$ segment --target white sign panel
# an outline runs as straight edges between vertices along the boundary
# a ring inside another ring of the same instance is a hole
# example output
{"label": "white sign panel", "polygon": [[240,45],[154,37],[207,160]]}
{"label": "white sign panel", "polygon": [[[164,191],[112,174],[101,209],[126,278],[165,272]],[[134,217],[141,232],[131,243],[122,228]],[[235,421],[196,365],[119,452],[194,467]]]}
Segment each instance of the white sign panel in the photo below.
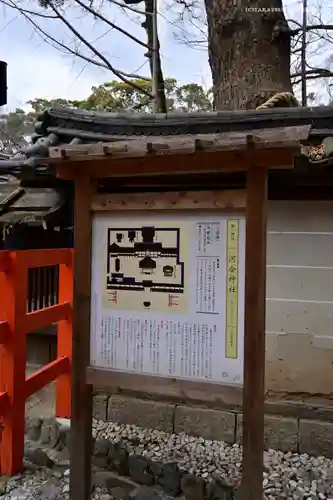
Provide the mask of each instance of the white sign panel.
{"label": "white sign panel", "polygon": [[141,214],[114,215],[98,213],[94,215],[92,249],[91,366],[124,372],[241,385],[243,378],[244,288],[245,264],[245,216],[157,214],[148,216]]}

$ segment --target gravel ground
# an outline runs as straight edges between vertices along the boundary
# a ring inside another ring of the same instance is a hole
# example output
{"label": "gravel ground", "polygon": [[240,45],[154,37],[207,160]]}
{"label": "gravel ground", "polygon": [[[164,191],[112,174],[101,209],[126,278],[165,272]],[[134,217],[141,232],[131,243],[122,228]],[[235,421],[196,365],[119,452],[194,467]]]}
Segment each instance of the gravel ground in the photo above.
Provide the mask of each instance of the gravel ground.
{"label": "gravel ground", "polygon": [[[93,436],[108,439],[114,442],[122,440],[130,454],[141,454],[154,461],[163,462],[177,462],[180,469],[198,475],[207,480],[221,476],[229,483],[237,487],[241,477],[241,446],[196,438],[183,434],[170,434],[155,430],[144,429],[133,426],[95,421],[93,427]],[[333,500],[333,460],[322,457],[310,457],[306,454],[286,453],[268,449],[264,456],[265,470],[263,480],[264,491],[266,500],[284,499],[293,500],[310,499]],[[68,500],[69,480],[69,470],[58,465],[51,469],[38,467],[28,463],[24,474],[10,479],[0,478],[0,500]],[[123,500],[112,495],[112,491],[97,487],[92,494],[92,500]]]}
{"label": "gravel ground", "polygon": [[[206,479],[216,476],[224,477],[228,482],[236,487],[240,484],[242,452],[241,446],[237,444],[231,445],[218,441],[210,441],[189,436],[185,434],[170,434],[159,431],[139,428],[135,426],[122,425],[101,421],[94,423],[94,435],[103,437],[114,441],[122,439],[130,452],[142,454],[153,460],[165,462],[170,461],[176,461],[181,469],[190,473],[196,474]],[[322,457],[311,457],[306,454],[286,453],[274,450],[269,450],[264,453],[264,465],[265,469],[263,481],[264,490],[267,500],[286,499],[333,500],[333,460]]]}
{"label": "gravel ground", "polygon": [[[28,463],[24,474],[12,478],[8,481],[0,478],[0,492],[2,486],[6,491],[0,498],[2,500],[68,500],[69,496],[69,470],[59,470],[58,468],[52,469],[42,468],[38,470]],[[113,497],[108,493],[108,489],[98,488],[92,493],[91,500],[112,500]]]}

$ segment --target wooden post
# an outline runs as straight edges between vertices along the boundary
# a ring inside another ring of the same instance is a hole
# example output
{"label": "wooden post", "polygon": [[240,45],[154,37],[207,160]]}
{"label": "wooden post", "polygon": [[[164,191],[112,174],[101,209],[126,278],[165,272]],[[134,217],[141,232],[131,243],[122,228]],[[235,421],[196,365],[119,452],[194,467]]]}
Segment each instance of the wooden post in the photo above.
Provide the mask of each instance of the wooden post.
{"label": "wooden post", "polygon": [[[71,374],[70,372],[57,378],[56,385],[56,416],[64,418],[70,418],[71,394]],[[72,258],[69,264],[60,264],[59,283],[59,303],[69,302],[72,303],[73,299],[73,253],[71,252]],[[65,320],[59,321],[58,325],[57,346],[57,357],[67,356],[70,360],[72,357],[72,316],[71,316]]]}
{"label": "wooden post", "polygon": [[1,474],[10,476],[22,471],[23,466],[25,421],[25,380],[26,358],[26,333],[24,329],[24,321],[27,305],[27,282],[28,272],[23,259],[23,255],[18,252],[11,252],[11,264],[8,259],[9,268],[0,274],[0,288],[1,292],[0,309],[0,319],[8,322],[9,334],[4,346],[0,346],[0,392],[7,392],[9,399],[8,408],[2,420],[4,427],[2,431],[0,453]]}
{"label": "wooden post", "polygon": [[261,500],[263,496],[262,482],[263,478],[264,424],[265,341],[265,313],[266,291],[266,241],[267,169],[253,166],[249,168],[247,176],[246,234],[245,275],[245,321],[244,344],[244,376],[243,399],[243,464],[242,499],[247,500]]}
{"label": "wooden post", "polygon": [[92,386],[86,384],[86,371],[89,364],[90,348],[90,307],[91,285],[91,228],[92,224],[90,207],[91,199],[91,182],[89,177],[81,175],[75,177],[75,215],[74,238],[74,279],[72,353],[71,419],[70,474],[70,500],[91,500],[91,464],[92,442]]}

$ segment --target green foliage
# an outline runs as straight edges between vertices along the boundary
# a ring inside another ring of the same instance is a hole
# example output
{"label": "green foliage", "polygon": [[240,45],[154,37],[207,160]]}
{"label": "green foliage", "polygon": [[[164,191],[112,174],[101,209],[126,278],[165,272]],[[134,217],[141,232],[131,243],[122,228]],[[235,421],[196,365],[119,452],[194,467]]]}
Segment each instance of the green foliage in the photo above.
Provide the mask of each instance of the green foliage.
{"label": "green foliage", "polygon": [[72,101],[71,101],[64,99],[59,98],[51,100],[51,101],[44,98],[35,98],[35,99],[28,101],[27,105],[28,104],[29,104],[33,110],[33,115],[37,115],[41,113],[46,109],[52,107],[59,106],[72,107],[76,107],[78,106],[73,106]]}
{"label": "green foliage", "polygon": [[[120,111],[145,112],[152,112],[152,107],[150,99],[144,94],[140,93],[137,89],[130,85],[119,81],[111,81],[103,84],[97,87],[93,87],[90,95],[85,99],[81,101],[70,101],[62,102],[58,100],[52,104],[63,104],[70,107],[79,108],[97,111],[107,111],[111,112]],[[169,111],[195,112],[196,111],[209,111],[213,109],[212,100],[212,90],[207,91],[201,86],[195,83],[182,85],[178,85],[176,79],[165,79],[165,92]],[[151,91],[151,82],[145,80],[135,79],[131,81],[138,87]],[[46,102],[41,102],[42,107],[47,107]]]}
{"label": "green foliage", "polygon": [[33,133],[34,129],[35,113],[26,113],[21,109],[16,109],[15,111],[0,115],[0,152],[11,155],[17,153],[22,148],[28,144],[29,136]]}
{"label": "green foliage", "polygon": [[[90,110],[103,111],[109,111],[109,112],[122,110],[135,111],[150,111],[150,104],[148,96],[139,92],[138,90],[125,83],[117,81],[112,81],[103,84],[97,87],[93,87],[90,96],[86,99],[80,102],[75,103],[77,107]],[[149,91],[151,86],[149,81],[136,79],[132,81],[139,87]]]}

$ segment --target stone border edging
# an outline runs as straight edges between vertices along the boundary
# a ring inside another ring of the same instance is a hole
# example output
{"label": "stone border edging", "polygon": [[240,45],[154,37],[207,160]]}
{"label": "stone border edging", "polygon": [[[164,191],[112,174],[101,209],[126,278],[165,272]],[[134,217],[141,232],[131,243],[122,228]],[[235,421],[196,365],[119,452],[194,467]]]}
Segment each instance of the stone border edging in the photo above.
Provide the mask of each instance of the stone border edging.
{"label": "stone border edging", "polygon": [[[107,489],[114,487],[116,482],[122,483],[136,487],[159,487],[168,495],[175,497],[183,494],[186,500],[234,500],[237,486],[230,484],[220,477],[212,477],[207,479],[181,470],[176,462],[157,462],[143,455],[135,454],[130,454],[124,443],[120,440],[115,442],[102,437],[93,438],[92,461],[93,468],[92,475],[92,487],[103,487]],[[68,448],[70,436],[70,424],[55,418],[28,418],[26,422],[26,431],[25,462],[40,467],[52,468],[58,462],[64,460],[67,467],[69,457]],[[156,500],[160,497],[151,491],[152,495],[141,495],[141,500]]]}
{"label": "stone border edging", "polygon": [[[142,427],[177,433],[184,432],[191,435],[224,441],[228,443],[241,443],[242,421],[242,412],[238,409],[215,409],[181,405],[149,399],[140,399],[127,396],[103,394],[99,393],[94,396],[94,419],[117,422],[123,424],[134,424]],[[304,405],[286,402],[281,403],[269,402],[265,404],[267,411],[265,417],[265,448],[279,449],[283,451],[291,451],[313,455],[324,455],[328,457],[333,457],[333,408]]]}

